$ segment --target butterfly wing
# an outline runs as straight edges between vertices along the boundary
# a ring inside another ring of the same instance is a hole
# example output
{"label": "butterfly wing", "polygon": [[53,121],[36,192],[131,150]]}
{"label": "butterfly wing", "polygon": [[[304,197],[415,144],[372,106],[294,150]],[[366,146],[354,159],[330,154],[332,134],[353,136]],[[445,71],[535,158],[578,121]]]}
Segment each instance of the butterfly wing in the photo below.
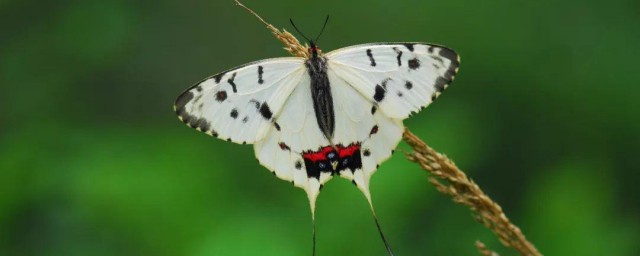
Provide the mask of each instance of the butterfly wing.
{"label": "butterfly wing", "polygon": [[255,153],[261,164],[273,172],[278,178],[290,181],[297,187],[303,188],[306,192],[310,201],[312,212],[315,206],[315,201],[322,185],[332,178],[329,165],[325,162],[316,164],[305,160],[304,155],[310,151],[316,151],[330,143],[321,131],[316,121],[314,109],[312,104],[309,75],[305,74],[287,101],[279,115],[275,118],[276,128],[270,130],[264,140],[256,142],[254,146]]}
{"label": "butterfly wing", "polygon": [[[279,58],[260,61],[238,67],[203,80],[181,94],[176,101],[174,107],[180,119],[191,127],[222,139],[238,143],[253,143],[256,156],[260,163],[281,179],[292,182],[296,186],[306,190],[313,208],[321,185],[331,179],[331,172],[319,172],[317,176],[308,173],[303,155],[305,151],[315,150],[330,144],[317,125],[310,90],[310,78],[304,65],[304,58]],[[327,171],[328,166],[322,168]]]}
{"label": "butterfly wing", "polygon": [[329,66],[339,76],[382,110],[388,117],[403,119],[427,106],[440,95],[456,75],[460,61],[458,55],[452,50],[441,46],[419,43],[374,43],[347,47],[330,52],[325,55],[329,60]]}
{"label": "butterfly wing", "polygon": [[327,53],[329,75],[336,108],[336,140],[342,144],[359,143],[359,168],[353,168],[346,172],[340,172],[341,176],[350,180],[362,191],[370,202],[369,181],[379,164],[389,158],[402,137],[403,129],[402,120],[430,104],[447,86],[453,79],[458,69],[459,57],[454,51],[440,46],[416,43],[374,43],[343,48]]}
{"label": "butterfly wing", "polygon": [[218,74],[203,80],[181,94],[175,101],[174,108],[180,119],[189,126],[198,130],[219,138],[237,143],[253,143],[265,137],[270,127],[274,126],[274,116],[281,111],[286,101],[295,88],[306,73],[303,58],[276,58],[250,63]]}
{"label": "butterfly wing", "polygon": [[[350,180],[363,192],[369,201],[371,200],[369,190],[369,180],[382,162],[389,158],[402,137],[403,129],[402,120],[388,117],[378,110],[376,104],[363,95],[338,75],[334,68],[330,66],[328,73],[330,79],[335,109],[335,118],[336,128],[334,138],[336,144],[343,145],[357,145],[351,157],[342,157],[338,167],[338,174],[342,177]],[[348,152],[342,154],[348,155]]]}

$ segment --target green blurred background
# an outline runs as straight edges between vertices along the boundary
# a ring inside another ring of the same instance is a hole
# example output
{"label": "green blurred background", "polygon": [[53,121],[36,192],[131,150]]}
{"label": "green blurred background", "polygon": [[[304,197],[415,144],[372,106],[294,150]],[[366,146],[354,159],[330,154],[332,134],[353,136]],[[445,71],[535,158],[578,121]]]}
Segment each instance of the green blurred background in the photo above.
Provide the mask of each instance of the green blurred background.
{"label": "green blurred background", "polygon": [[[228,0],[161,1],[23,1],[1,0],[0,9],[0,255],[310,255],[311,230],[308,203],[303,191],[275,178],[255,161],[252,148],[213,139],[181,124],[172,111],[172,102],[179,93],[204,77],[253,60],[286,55],[281,46],[257,20]],[[276,26],[291,29],[287,19],[294,18],[303,31],[314,35],[328,13],[332,18],[319,46],[326,51],[359,43],[382,41],[426,41],[446,45],[460,52],[462,63],[457,80],[437,102],[404,124],[435,148],[449,156],[504,208],[507,214],[545,255],[640,255],[639,153],[640,135],[640,79],[637,62],[640,56],[640,4],[637,0],[585,1],[367,1],[268,1],[248,0],[244,1]],[[390,243],[398,255],[477,255],[473,243],[477,238],[504,255],[516,255],[500,245],[490,231],[474,222],[468,210],[435,191],[427,181],[427,175],[397,152],[373,177],[371,188],[377,213]],[[317,201],[318,255],[385,255],[384,248],[377,234],[365,198],[344,179],[329,182]]]}

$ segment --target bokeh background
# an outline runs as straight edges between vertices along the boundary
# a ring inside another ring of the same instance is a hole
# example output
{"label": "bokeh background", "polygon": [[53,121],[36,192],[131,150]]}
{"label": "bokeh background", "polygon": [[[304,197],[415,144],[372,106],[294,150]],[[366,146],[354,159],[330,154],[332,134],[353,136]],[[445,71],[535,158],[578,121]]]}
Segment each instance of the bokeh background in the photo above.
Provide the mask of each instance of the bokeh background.
{"label": "bokeh background", "polygon": [[[160,1],[89,0],[67,1],[2,0],[0,8],[0,255],[310,255],[311,226],[305,192],[277,179],[256,162],[252,147],[218,141],[180,123],[171,109],[174,98],[193,83],[215,73],[253,60],[286,55],[278,41],[254,18],[228,0]],[[450,46],[463,56],[457,80],[436,103],[404,123],[437,150],[447,154],[502,206],[510,218],[545,255],[640,255],[640,156],[640,80],[638,61],[640,53],[640,2],[635,0],[587,1],[370,1],[322,1],[248,0],[244,1],[276,26],[291,29],[287,19],[294,18],[305,33],[314,35],[328,13],[332,17],[319,46],[326,51],[354,44],[381,41],[426,41]],[[379,218],[389,240],[398,255],[478,255],[472,243],[478,239],[505,256],[516,254],[502,247],[488,230],[474,222],[468,210],[435,191],[427,181],[427,175],[405,159],[400,150],[373,177],[371,190]],[[385,255],[364,197],[345,180],[334,179],[317,199],[318,255]]]}

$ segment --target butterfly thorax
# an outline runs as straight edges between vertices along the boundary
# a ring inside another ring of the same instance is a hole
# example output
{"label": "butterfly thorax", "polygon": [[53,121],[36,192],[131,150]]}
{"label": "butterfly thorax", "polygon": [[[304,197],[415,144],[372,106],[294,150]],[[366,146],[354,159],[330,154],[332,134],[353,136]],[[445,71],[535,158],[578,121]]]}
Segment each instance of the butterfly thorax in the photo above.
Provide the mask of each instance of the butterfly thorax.
{"label": "butterfly thorax", "polygon": [[327,72],[327,61],[325,57],[319,56],[317,54],[317,49],[312,42],[312,46],[309,50],[313,52],[312,57],[306,60],[305,65],[308,71],[310,77],[311,95],[316,119],[318,126],[326,138],[331,141],[334,132],[335,122],[333,103],[330,84]]}

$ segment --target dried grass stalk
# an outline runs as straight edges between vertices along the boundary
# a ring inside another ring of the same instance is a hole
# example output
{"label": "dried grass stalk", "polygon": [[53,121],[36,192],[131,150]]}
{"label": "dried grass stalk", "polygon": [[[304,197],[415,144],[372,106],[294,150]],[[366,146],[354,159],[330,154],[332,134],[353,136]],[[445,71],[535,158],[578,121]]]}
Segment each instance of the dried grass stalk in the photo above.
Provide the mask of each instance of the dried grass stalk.
{"label": "dried grass stalk", "polygon": [[237,0],[235,0],[235,4],[243,8],[259,19],[274,35],[275,37],[285,45],[284,49],[294,56],[301,57],[309,57],[307,47],[302,45],[293,35],[284,29],[281,31],[276,28],[272,25],[268,23],[263,19],[259,15],[249,8],[245,6]]}
{"label": "dried grass stalk", "polygon": [[[407,153],[408,159],[418,164],[433,175],[428,179],[441,193],[451,196],[454,202],[468,206],[475,214],[476,220],[483,224],[494,232],[504,246],[516,249],[521,255],[532,256],[537,256],[541,255],[533,245],[527,240],[518,227],[512,224],[503,212],[500,206],[493,201],[448,158],[429,147],[406,128],[402,138],[412,147],[415,152]],[[285,45],[284,49],[294,56],[301,57],[308,57],[307,47],[302,45],[293,35],[285,30],[280,31],[272,25],[268,23],[252,10],[235,0],[235,3],[255,16]],[[498,254],[486,248],[484,244],[477,241],[476,246],[482,255],[498,256]]]}
{"label": "dried grass stalk", "polygon": [[[497,235],[499,240],[504,246],[513,248],[518,251],[521,255],[532,256],[537,256],[541,255],[532,243],[527,240],[519,228],[510,222],[499,205],[489,198],[480,188],[480,187],[469,178],[448,158],[443,154],[437,152],[427,145],[406,128],[403,137],[404,141],[411,146],[414,151],[406,154],[408,159],[418,164],[432,175],[429,180],[439,192],[451,196],[454,202],[465,205],[473,211],[476,220],[484,225]],[[494,252],[489,251],[482,243],[477,242],[476,245],[484,255],[494,255]]]}
{"label": "dried grass stalk", "polygon": [[487,248],[484,243],[480,242],[481,241],[476,241],[475,244],[476,248],[477,248],[481,255],[486,256],[499,256],[499,254]]}

